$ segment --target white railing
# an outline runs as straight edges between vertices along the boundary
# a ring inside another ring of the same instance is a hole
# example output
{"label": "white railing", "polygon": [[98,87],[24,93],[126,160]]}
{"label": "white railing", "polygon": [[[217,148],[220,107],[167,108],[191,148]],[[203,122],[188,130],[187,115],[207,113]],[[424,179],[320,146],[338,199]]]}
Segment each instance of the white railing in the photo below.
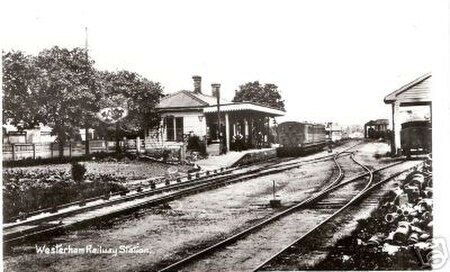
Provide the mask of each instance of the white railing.
{"label": "white railing", "polygon": [[[59,156],[59,147],[58,143],[33,143],[29,144],[23,143],[7,144],[3,143],[2,156],[3,154],[3,161],[10,161],[28,159],[51,158]],[[89,154],[101,152],[115,152],[116,148],[116,141],[96,140],[89,140]],[[63,154],[64,157],[77,157],[86,155],[85,144],[80,142],[70,142],[65,144]],[[145,141],[138,138],[125,141],[120,141],[120,146],[128,151],[143,152],[145,149]]]}

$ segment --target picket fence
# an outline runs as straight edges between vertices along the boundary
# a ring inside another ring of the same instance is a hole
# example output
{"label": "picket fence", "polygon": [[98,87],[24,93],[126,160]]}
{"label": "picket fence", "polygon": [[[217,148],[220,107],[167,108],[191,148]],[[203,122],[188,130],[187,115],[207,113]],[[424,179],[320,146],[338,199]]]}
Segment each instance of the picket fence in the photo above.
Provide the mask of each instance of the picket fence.
{"label": "picket fence", "polygon": [[[11,161],[27,159],[41,159],[57,157],[59,156],[59,148],[58,143],[21,143],[7,144],[3,143],[2,156],[3,161]],[[89,140],[89,154],[101,152],[114,152],[116,149],[116,141],[94,140]],[[81,142],[68,142],[64,147],[64,157],[77,157],[86,155],[85,144]],[[138,138],[136,139],[132,139],[119,142],[120,146],[128,151],[143,152],[145,149],[145,145],[144,140]]]}

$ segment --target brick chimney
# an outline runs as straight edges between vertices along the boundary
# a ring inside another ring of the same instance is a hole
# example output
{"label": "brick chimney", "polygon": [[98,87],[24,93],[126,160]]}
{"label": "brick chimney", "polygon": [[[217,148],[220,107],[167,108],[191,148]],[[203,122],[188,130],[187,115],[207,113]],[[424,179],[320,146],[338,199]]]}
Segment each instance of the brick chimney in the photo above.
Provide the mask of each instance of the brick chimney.
{"label": "brick chimney", "polygon": [[201,91],[201,76],[192,76],[192,77],[194,81],[194,93],[201,93],[199,94],[203,93]]}
{"label": "brick chimney", "polygon": [[217,97],[215,98],[220,99],[220,88],[221,84],[217,83],[213,83],[212,85],[211,83],[212,89],[212,96]]}

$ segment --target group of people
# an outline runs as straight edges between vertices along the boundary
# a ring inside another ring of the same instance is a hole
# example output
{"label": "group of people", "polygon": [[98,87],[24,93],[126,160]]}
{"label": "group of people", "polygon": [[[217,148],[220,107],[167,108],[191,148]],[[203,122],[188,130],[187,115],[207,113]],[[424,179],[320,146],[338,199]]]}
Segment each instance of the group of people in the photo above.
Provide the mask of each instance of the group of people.
{"label": "group of people", "polygon": [[[233,137],[234,144],[236,149],[238,152],[242,151],[245,145],[245,140],[243,135],[239,132],[237,132]],[[258,132],[255,136],[256,143],[256,147],[259,149],[262,148],[264,141],[264,135],[260,132]]]}

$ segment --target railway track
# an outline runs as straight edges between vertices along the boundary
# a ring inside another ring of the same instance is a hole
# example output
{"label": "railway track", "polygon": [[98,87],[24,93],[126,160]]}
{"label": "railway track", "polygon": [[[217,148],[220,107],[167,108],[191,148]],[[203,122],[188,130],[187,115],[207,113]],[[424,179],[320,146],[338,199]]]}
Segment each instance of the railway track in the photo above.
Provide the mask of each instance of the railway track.
{"label": "railway track", "polygon": [[[363,189],[347,202],[343,201],[338,201],[334,203],[325,203],[334,211],[330,215],[322,220],[307,232],[262,262],[251,271],[265,271],[298,269],[298,267],[293,268],[291,263],[285,260],[300,259],[299,256],[305,256],[308,254],[317,255],[326,254],[326,240],[330,239],[333,235],[330,231],[333,227],[333,220],[346,211],[351,206],[357,203],[370,194],[378,192],[374,191],[387,182],[407,171],[409,169],[396,173],[384,179],[374,183],[373,176],[374,171],[372,171],[371,177]],[[316,208],[320,208],[324,203],[316,203]],[[303,264],[307,263],[307,261],[303,260]],[[360,165],[365,168],[367,166]]]}
{"label": "railway track", "polygon": [[[328,198],[320,200],[309,207],[308,209],[321,211],[325,210],[325,216],[321,217],[316,217],[315,225],[305,233],[271,256],[257,266],[251,271],[272,270],[274,267],[269,264],[272,263],[277,263],[276,259],[282,258],[283,254],[294,248],[299,244],[304,244],[304,241],[316,234],[329,222],[340,214],[359,199],[369,192],[369,188],[374,188],[376,187],[371,187],[374,181],[374,171],[370,170],[367,166],[361,163],[355,159],[354,154],[352,154],[351,159],[366,171],[365,177],[368,176],[368,180],[364,183],[364,179],[361,183],[365,186],[359,190],[354,190],[353,182],[362,179],[357,178],[351,182],[349,181],[343,183],[335,187],[337,189],[330,193]],[[313,250],[314,246],[318,241],[310,241],[310,245],[308,245],[303,249],[307,251]],[[395,163],[392,165],[396,165],[400,163]],[[349,188],[351,185],[353,188]]]}
{"label": "railway track", "polygon": [[[264,226],[273,222],[281,217],[290,213],[299,207],[304,202],[293,206],[284,211],[273,216],[243,231],[202,250],[186,258],[160,270],[161,271],[174,271],[204,256],[230,244],[240,239],[244,236],[259,229],[264,227]],[[337,184],[344,178],[344,174],[342,169],[337,160],[338,157],[347,152],[342,152],[337,154],[332,157],[338,170],[337,177],[327,185],[327,188],[331,187]]]}
{"label": "railway track", "polygon": [[[348,152],[342,152],[334,157],[334,159],[339,170],[338,177],[329,183],[325,188],[303,201],[226,239],[161,269],[160,271],[248,271],[258,270],[284,251],[286,243],[290,246],[298,240],[292,242],[292,237],[303,237],[335,217],[353,203],[375,187],[373,183],[373,174],[402,163],[398,162],[372,171],[366,166],[360,163],[355,159],[353,154],[349,154],[352,161],[360,166],[365,172],[343,182],[344,173],[338,162],[338,157]],[[363,185],[362,189],[355,190],[355,182]],[[328,200],[334,199],[334,203],[324,203]]]}
{"label": "railway track", "polygon": [[189,178],[179,179],[177,183],[154,189],[147,188],[140,192],[136,191],[124,196],[118,195],[114,196],[107,200],[100,197],[92,199],[85,204],[84,206],[80,207],[78,202],[62,205],[56,208],[61,211],[54,214],[46,210],[34,213],[33,216],[24,220],[3,225],[3,237],[4,245],[12,245],[39,238],[44,238],[57,232],[82,226],[101,220],[113,217],[122,214],[132,212],[142,208],[161,204],[184,196],[257,177],[265,175],[274,174],[307,164],[323,161],[341,155],[354,146],[352,146],[334,155],[329,155],[299,162],[286,162],[282,164],[275,162],[263,163],[257,167],[251,166],[240,168],[233,168],[223,169],[215,173],[210,171],[196,174],[195,178]]}

